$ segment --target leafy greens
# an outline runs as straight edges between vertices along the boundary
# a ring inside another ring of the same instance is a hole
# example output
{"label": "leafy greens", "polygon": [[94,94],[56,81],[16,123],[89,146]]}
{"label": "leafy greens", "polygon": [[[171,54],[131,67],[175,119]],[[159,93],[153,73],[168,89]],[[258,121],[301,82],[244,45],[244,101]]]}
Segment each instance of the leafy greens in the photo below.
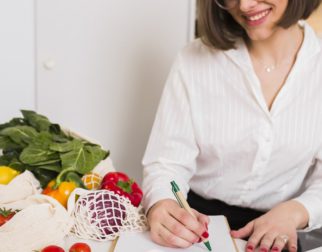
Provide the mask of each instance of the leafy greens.
{"label": "leafy greens", "polygon": [[80,176],[91,171],[102,160],[109,156],[109,152],[104,150],[98,145],[89,142],[83,139],[79,139],[65,133],[58,124],[51,123],[48,118],[33,111],[27,110],[21,110],[23,118],[14,118],[8,122],[0,125],[0,148],[3,152],[0,156],[0,166],[5,165],[15,169],[21,172],[28,170],[32,172],[40,182],[42,187],[46,186],[50,180],[56,179],[56,187],[62,182],[66,180],[75,182],[82,185]]}

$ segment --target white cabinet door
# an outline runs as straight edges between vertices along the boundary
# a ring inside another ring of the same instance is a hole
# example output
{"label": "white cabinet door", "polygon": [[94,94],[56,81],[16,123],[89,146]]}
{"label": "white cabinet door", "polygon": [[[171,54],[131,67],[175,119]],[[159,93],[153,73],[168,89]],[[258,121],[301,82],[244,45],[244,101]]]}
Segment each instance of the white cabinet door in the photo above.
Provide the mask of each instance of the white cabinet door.
{"label": "white cabinet door", "polygon": [[184,46],[193,35],[194,1],[183,0],[47,0],[37,0],[36,4],[37,16],[37,97],[38,111],[48,116],[51,120],[99,141],[105,148],[110,150],[116,169],[124,171],[140,181],[142,171],[141,162],[164,83],[172,62],[178,50]]}
{"label": "white cabinet door", "polygon": [[35,109],[35,82],[34,29],[34,0],[11,0],[9,1],[0,1],[0,88],[1,99],[0,108],[0,124],[5,122],[15,116],[21,116],[19,109]]}

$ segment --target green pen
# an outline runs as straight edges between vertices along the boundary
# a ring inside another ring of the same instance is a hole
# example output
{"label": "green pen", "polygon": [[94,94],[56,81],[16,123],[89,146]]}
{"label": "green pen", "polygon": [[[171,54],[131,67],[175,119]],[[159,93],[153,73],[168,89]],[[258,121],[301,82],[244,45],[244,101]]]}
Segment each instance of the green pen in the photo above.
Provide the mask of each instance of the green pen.
{"label": "green pen", "polygon": [[[178,202],[180,206],[189,212],[189,214],[196,218],[197,218],[188,204],[184,197],[175,181],[171,181],[172,191]],[[203,242],[209,251],[213,251],[212,250],[210,243],[208,239],[202,237]]]}

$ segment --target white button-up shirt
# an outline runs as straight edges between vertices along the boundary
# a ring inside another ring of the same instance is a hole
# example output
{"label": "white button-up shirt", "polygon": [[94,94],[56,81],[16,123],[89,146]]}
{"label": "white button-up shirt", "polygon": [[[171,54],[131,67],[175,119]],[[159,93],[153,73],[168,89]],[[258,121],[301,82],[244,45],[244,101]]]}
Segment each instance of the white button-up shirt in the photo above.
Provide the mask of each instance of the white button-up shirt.
{"label": "white button-up shirt", "polygon": [[313,30],[306,23],[302,23],[304,31],[304,39],[295,63],[286,81],[269,111],[263,95],[260,82],[254,71],[247,48],[243,42],[237,43],[237,50],[222,51],[208,48],[198,38],[182,50],[172,68],[165,87],[145,155],[143,160],[144,170],[143,190],[145,194],[143,203],[146,210],[159,200],[167,198],[174,198],[171,191],[170,181],[175,180],[185,195],[190,189],[206,199],[218,199],[232,205],[236,205],[261,210],[268,210],[278,203],[295,198],[306,207],[310,215],[309,228],[316,228],[322,225],[322,50],[322,40],[317,38]]}

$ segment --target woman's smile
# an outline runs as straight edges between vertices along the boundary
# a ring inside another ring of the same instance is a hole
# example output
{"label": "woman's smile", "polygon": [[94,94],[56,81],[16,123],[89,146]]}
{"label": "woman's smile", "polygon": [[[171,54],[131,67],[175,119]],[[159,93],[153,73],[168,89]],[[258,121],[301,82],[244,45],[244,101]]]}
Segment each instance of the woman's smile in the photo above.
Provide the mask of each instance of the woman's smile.
{"label": "woman's smile", "polygon": [[264,10],[247,14],[244,14],[243,17],[248,27],[252,27],[260,25],[265,22],[271,11],[271,9],[267,9],[265,10]]}
{"label": "woman's smile", "polygon": [[281,30],[281,27],[278,26],[279,21],[282,19],[286,9],[288,5],[288,0],[267,0],[263,1],[240,1],[236,7],[229,10],[228,11],[237,22],[244,28],[249,38],[254,41],[265,40],[272,36],[276,31]]}

